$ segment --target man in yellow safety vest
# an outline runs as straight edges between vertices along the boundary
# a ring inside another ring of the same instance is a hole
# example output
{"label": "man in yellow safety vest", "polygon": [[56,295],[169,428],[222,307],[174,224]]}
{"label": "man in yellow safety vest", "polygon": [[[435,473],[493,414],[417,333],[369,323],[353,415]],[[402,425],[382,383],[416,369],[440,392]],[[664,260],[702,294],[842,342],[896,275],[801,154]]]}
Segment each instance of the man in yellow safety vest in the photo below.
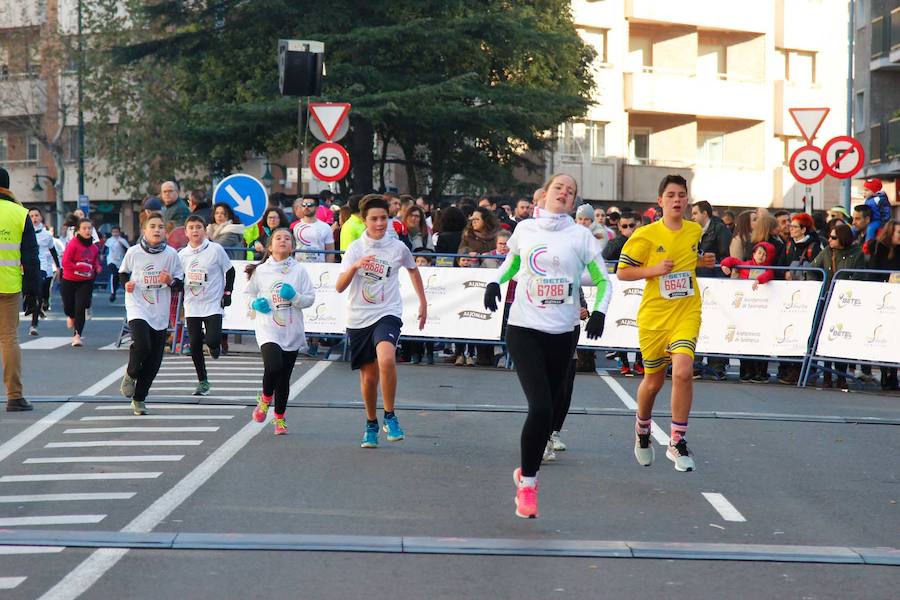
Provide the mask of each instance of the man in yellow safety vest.
{"label": "man in yellow safety vest", "polygon": [[3,377],[7,392],[7,411],[30,411],[34,407],[24,398],[21,376],[21,353],[18,342],[19,308],[24,293],[25,314],[29,315],[37,309],[40,283],[40,266],[36,236],[27,210],[17,200],[11,190],[8,172],[0,166],[0,355],[2,359]]}

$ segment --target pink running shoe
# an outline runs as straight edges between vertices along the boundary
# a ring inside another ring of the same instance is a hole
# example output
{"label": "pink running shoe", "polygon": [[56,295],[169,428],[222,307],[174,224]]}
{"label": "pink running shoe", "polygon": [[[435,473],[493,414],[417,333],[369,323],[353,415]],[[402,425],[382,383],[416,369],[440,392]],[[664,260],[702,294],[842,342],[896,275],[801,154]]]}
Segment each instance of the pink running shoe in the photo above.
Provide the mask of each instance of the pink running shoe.
{"label": "pink running shoe", "polygon": [[517,517],[533,519],[538,517],[538,486],[523,486],[521,482],[521,468],[516,468],[513,475],[516,488],[515,504]]}
{"label": "pink running shoe", "polygon": [[264,401],[260,393],[258,396],[258,403],[253,411],[252,416],[253,420],[260,423],[264,422],[266,420],[267,414],[269,407],[269,403]]}
{"label": "pink running shoe", "polygon": [[275,426],[274,435],[284,435],[288,434],[288,429],[284,418],[274,418],[273,422]]}

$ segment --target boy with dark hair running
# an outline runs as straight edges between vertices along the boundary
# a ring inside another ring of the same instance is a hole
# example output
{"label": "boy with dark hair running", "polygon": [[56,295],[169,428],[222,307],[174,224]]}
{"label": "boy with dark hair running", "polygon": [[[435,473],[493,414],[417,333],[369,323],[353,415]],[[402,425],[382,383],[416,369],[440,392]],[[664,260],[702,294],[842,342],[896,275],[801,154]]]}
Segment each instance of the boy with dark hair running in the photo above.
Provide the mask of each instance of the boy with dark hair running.
{"label": "boy with dark hair running", "polygon": [[670,440],[666,454],[678,472],[693,471],[696,463],[685,439],[692,400],[692,382],[694,354],[701,321],[701,299],[697,290],[696,267],[713,267],[716,258],[712,253],[701,254],[699,247],[702,229],[697,223],[685,220],[684,215],[689,206],[687,181],[679,175],[667,175],[659,185],[658,203],[664,213],[662,219],[639,229],[626,242],[619,259],[617,274],[620,281],[647,279],[637,317],[641,352],[643,356],[645,373],[638,390],[637,400],[635,457],[643,466],[650,466],[654,459],[654,450],[650,439],[653,408],[656,396],[664,384],[667,367],[672,364],[672,384]]}

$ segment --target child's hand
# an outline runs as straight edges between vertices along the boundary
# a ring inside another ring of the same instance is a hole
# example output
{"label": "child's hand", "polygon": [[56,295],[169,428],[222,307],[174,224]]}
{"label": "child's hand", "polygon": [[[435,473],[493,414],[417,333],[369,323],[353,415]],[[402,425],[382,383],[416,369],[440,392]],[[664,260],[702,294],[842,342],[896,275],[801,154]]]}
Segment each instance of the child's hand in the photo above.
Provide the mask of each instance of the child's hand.
{"label": "child's hand", "polygon": [[752,290],[755,291],[757,290],[759,286],[759,282],[755,280],[754,281],[752,285]]}
{"label": "child's hand", "polygon": [[726,275],[731,275],[732,270],[731,268],[724,265],[722,265],[721,268],[722,272]]}
{"label": "child's hand", "polygon": [[136,287],[136,282],[134,281],[129,281],[125,283],[124,288],[127,293],[133,293]]}
{"label": "child's hand", "polygon": [[169,285],[173,280],[171,275],[168,271],[164,270],[160,274],[159,279],[162,284]]}

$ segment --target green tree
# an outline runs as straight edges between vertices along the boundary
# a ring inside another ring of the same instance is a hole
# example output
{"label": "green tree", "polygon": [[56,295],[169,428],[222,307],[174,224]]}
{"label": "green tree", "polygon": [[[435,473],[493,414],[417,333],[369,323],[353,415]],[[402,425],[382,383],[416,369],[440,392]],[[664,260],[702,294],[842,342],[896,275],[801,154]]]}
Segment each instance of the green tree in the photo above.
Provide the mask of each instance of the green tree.
{"label": "green tree", "polygon": [[280,97],[277,88],[276,44],[279,38],[317,39],[326,43],[326,76],[322,100],[352,102],[351,133],[346,139],[353,166],[349,189],[362,192],[373,188],[374,167],[383,168],[386,157],[373,143],[376,131],[384,144],[392,140],[402,148],[411,186],[422,179],[432,197],[438,197],[454,177],[485,188],[508,186],[515,166],[535,167],[532,156],[545,148],[559,123],[584,113],[590,102],[592,50],[581,42],[573,26],[568,0],[499,1],[406,0],[360,3],[338,0],[327,3],[276,0],[199,2],[130,0],[138,28],[107,27],[111,34],[97,36],[107,75],[96,77],[105,86],[114,80],[129,88],[127,97],[114,90],[99,102],[108,105],[117,96],[120,115],[125,108],[134,121],[119,119],[115,131],[136,151],[124,157],[120,146],[111,168],[147,176],[148,165],[176,166],[181,170],[231,171],[250,153],[278,153],[297,146],[297,100]]}

